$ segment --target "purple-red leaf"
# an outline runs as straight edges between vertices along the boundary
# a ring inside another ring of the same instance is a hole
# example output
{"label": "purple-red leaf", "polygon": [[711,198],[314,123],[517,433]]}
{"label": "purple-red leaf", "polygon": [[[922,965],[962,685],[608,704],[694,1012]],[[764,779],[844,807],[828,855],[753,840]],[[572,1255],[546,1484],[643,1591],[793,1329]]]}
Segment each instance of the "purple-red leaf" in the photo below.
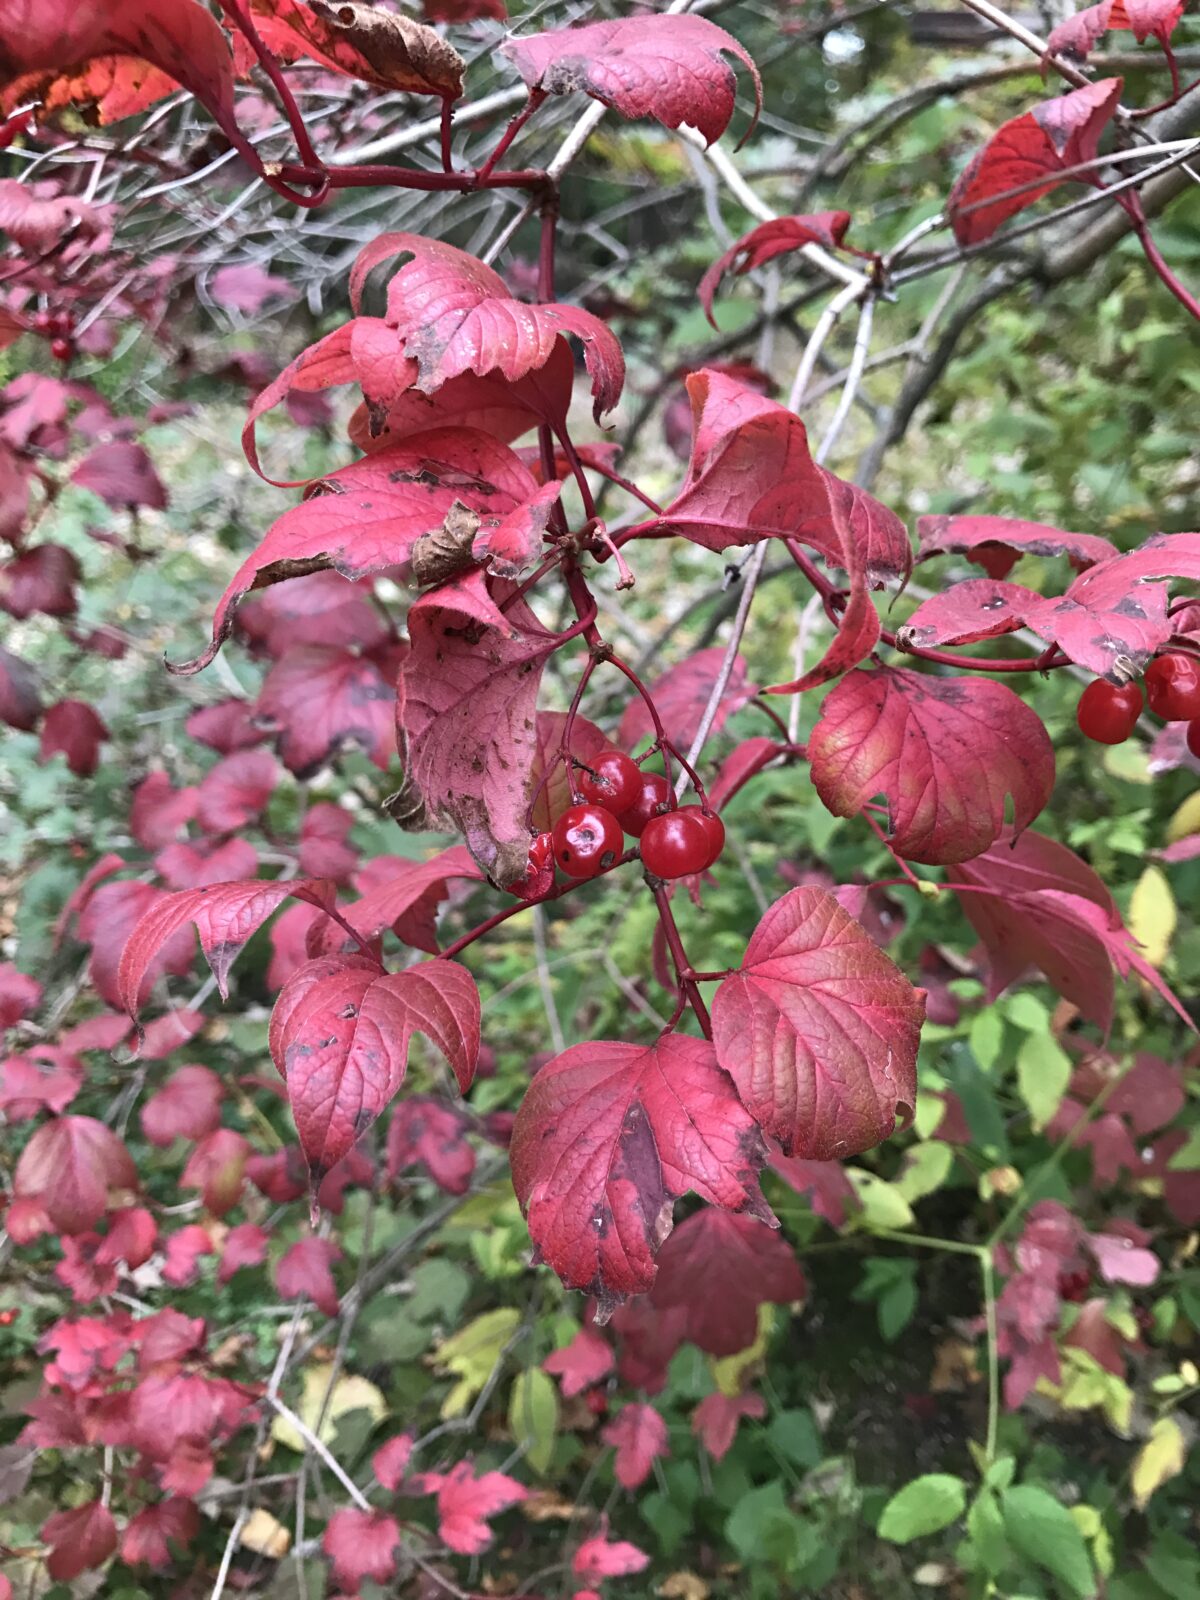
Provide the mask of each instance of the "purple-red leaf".
{"label": "purple-red leaf", "polygon": [[924,1016],[924,997],[830,894],[816,888],[791,890],[766,913],[751,939],[740,970],[723,979],[712,1004],[716,1053],[736,1084],[743,1103],[764,1131],[778,1139],[785,1152],[820,1162],[857,1154],[889,1137],[899,1119],[909,1121],[915,1106],[917,1045]]}
{"label": "purple-red leaf", "polygon": [[681,535],[716,552],[768,538],[791,536],[815,521],[824,539],[816,548],[840,550],[840,544],[830,524],[824,474],[811,458],[804,426],[794,414],[757,391],[715,369],[702,369],[685,379],[693,414],[693,441],[687,476],[680,492],[664,512],[654,534]]}
{"label": "purple-red leaf", "polygon": [[1010,798],[1017,832],[1032,822],[1050,798],[1055,770],[1053,749],[1039,717],[1009,689],[992,681],[939,678],[902,669],[884,668],[850,673],[827,697],[808,746],[814,785],[824,804],[837,816],[854,816],[879,794],[888,802],[892,849],[907,859],[938,865],[967,860],[989,848],[1001,834]]}
{"label": "purple-red leaf", "polygon": [[64,1114],[45,1123],[36,1130],[22,1152],[13,1177],[13,1192],[17,1197],[38,1198],[54,1226],[63,1233],[81,1233],[92,1227],[106,1211],[110,1189],[137,1189],[137,1173],[127,1147],[107,1126],[91,1117]]}
{"label": "purple-red leaf", "polygon": [[268,1037],[272,1057],[285,1080],[301,1144],[313,1177],[318,1179],[345,1156],[391,1101],[403,1083],[412,1035],[422,1032],[448,1061],[464,1093],[471,1083],[479,1050],[480,1003],[474,981],[466,969],[452,962],[435,960],[389,975],[363,957],[326,957],[310,962],[291,977],[279,995]]}
{"label": "purple-red leaf", "polygon": [[117,985],[121,1005],[135,1021],[144,999],[143,985],[156,957],[170,937],[190,922],[195,925],[201,948],[217,980],[219,992],[226,997],[228,971],[247,940],[287,898],[292,897],[322,908],[333,901],[333,886],[322,880],[294,880],[275,882],[225,883],[176,893],[157,900],[136,925],[121,954]]}
{"label": "purple-red leaf", "polygon": [[752,75],[756,102],[755,122],[761,103],[761,79],[752,58],[730,34],[702,17],[677,14],[644,15],[618,20],[598,22],[511,39],[500,48],[513,60],[529,89],[555,95],[581,91],[628,118],[651,116],[667,127],[694,126],[711,145],[729,126],[735,105],[736,78],[722,54],[734,55]]}
{"label": "purple-red leaf", "polygon": [[[283,514],[235,575],[215,611],[212,642],[197,659],[172,669],[187,676],[208,665],[229,633],[237,605],[248,591],[330,567],[351,580],[395,568],[408,581],[422,556],[421,536],[441,534],[452,508],[459,501],[481,517],[503,517],[540,495],[539,487],[529,471],[509,448],[474,430],[443,428],[408,439],[331,474],[307,500]],[[460,567],[471,565],[469,544],[461,554]]]}
{"label": "purple-red leaf", "polygon": [[151,1144],[163,1148],[168,1147],[176,1137],[199,1139],[220,1127],[224,1091],[220,1078],[208,1067],[196,1063],[179,1067],[142,1106],[140,1117],[143,1134]]}
{"label": "purple-red leaf", "polygon": [[741,1420],[745,1418],[761,1419],[766,1413],[765,1403],[761,1396],[750,1394],[730,1396],[718,1390],[705,1397],[698,1405],[692,1419],[692,1430],[715,1460],[721,1460],[734,1443]]}
{"label": "purple-red leaf", "polygon": [[268,730],[278,735],[279,755],[288,769],[302,777],[311,775],[338,750],[347,745],[359,745],[379,768],[385,769],[395,751],[394,713],[396,653],[362,656],[343,649],[317,646],[300,646],[283,654],[265,677],[256,707],[256,717]]}
{"label": "purple-red leaf", "polygon": [[65,757],[69,770],[78,777],[90,777],[98,767],[100,745],[109,738],[109,730],[94,708],[85,702],[74,699],[63,699],[46,711],[42,724],[39,747],[39,761],[44,763],[59,753]]}
{"label": "purple-red leaf", "polygon": [[118,510],[141,507],[164,509],[168,502],[167,491],[143,447],[131,441],[117,440],[95,447],[70,476],[72,482],[97,494],[111,507]]}
{"label": "purple-red leaf", "polygon": [[742,275],[758,268],[781,255],[802,249],[806,244],[818,244],[831,251],[838,249],[851,220],[849,212],[835,211],[809,215],[779,217],[760,224],[735,242],[705,271],[698,288],[698,297],[709,321],[716,328],[712,313],[713,299],[722,277],[727,273]]}
{"label": "purple-red leaf", "polygon": [[499,1472],[489,1471],[476,1476],[468,1462],[459,1462],[447,1474],[431,1473],[420,1475],[413,1485],[417,1492],[436,1493],[440,1536],[449,1549],[464,1555],[477,1555],[489,1545],[494,1535],[486,1519],[525,1499],[529,1493],[519,1482]]}
{"label": "purple-red leaf", "polygon": [[542,1362],[542,1370],[551,1375],[559,1377],[563,1398],[571,1398],[583,1392],[602,1379],[613,1369],[615,1362],[613,1351],[607,1341],[593,1328],[585,1326],[581,1328],[569,1344],[555,1351]]}
{"label": "purple-red leaf", "polygon": [[624,385],[625,365],[619,342],[603,321],[581,308],[561,303],[531,305],[515,300],[499,275],[474,257],[446,243],[408,232],[383,235],[361,251],[351,272],[350,287],[354,311],[359,312],[363,288],[371,271],[382,262],[403,253],[411,258],[389,279],[386,322],[406,356],[417,363],[417,375],[403,385],[431,395],[449,380],[467,372],[482,376],[494,371],[512,384],[548,364],[561,340],[573,336],[582,344],[585,364],[591,377],[596,419],[616,405]]}
{"label": "purple-red leaf", "polygon": [[953,552],[962,553],[982,567],[991,578],[1004,578],[1021,555],[1057,556],[1066,554],[1075,566],[1083,568],[1106,560],[1119,553],[1109,541],[1095,535],[1067,532],[1051,526],[1005,517],[985,515],[937,515],[918,519],[918,560],[923,561],[936,555]]}
{"label": "purple-red leaf", "polygon": [[107,1506],[97,1499],[69,1510],[57,1512],[48,1519],[41,1529],[41,1538],[51,1548],[46,1561],[47,1572],[55,1582],[66,1583],[87,1571],[101,1566],[117,1547],[117,1528],[113,1517]]}
{"label": "purple-red leaf", "polygon": [[526,871],[530,835],[526,821],[536,749],[536,704],[542,669],[559,642],[520,600],[501,613],[487,592],[481,574],[434,591],[415,604],[409,615],[411,650],[399,673],[396,720],[407,790],[423,811],[423,827],[462,833],[475,861],[503,888]]}
{"label": "purple-red leaf", "polygon": [[277,1292],[285,1300],[309,1298],[325,1316],[334,1317],[338,1314],[338,1298],[331,1267],[343,1254],[334,1242],[315,1236],[307,1236],[293,1243],[283,1255],[275,1267],[274,1280]]}
{"label": "purple-red leaf", "polygon": [[395,1518],[381,1511],[364,1511],[353,1508],[343,1508],[333,1513],[326,1526],[321,1546],[332,1562],[334,1582],[340,1587],[355,1595],[368,1577],[378,1584],[388,1584],[396,1573],[397,1553],[401,1540],[400,1528]]}
{"label": "purple-red leaf", "polygon": [[731,1356],[755,1343],[759,1306],[768,1303],[783,1305],[805,1298],[806,1282],[791,1246],[781,1232],[765,1227],[753,1217],[708,1208],[693,1213],[673,1232],[660,1253],[658,1275],[649,1299],[665,1315],[677,1310],[683,1315],[688,1340],[709,1354],[720,1357]]}
{"label": "purple-red leaf", "polygon": [[579,1544],[572,1562],[572,1571],[575,1576],[585,1580],[598,1581],[608,1577],[628,1576],[644,1570],[650,1564],[650,1556],[629,1542],[608,1539],[606,1518],[600,1532]]}
{"label": "purple-red leaf", "polygon": [[[1100,137],[1119,104],[1123,79],[1104,79],[1042,103],[1001,126],[958,178],[947,200],[946,211],[960,246],[986,242],[1004,221],[1060,185],[1065,170],[1095,159]],[[1099,176],[1095,172],[1079,175],[1078,181],[1097,185]]]}
{"label": "purple-red leaf", "polygon": [[614,1474],[621,1485],[629,1490],[636,1489],[649,1475],[656,1459],[670,1455],[667,1426],[663,1417],[650,1404],[632,1403],[625,1406],[616,1418],[602,1430],[602,1440],[615,1449]]}
{"label": "purple-red leaf", "polygon": [[597,1042],[573,1047],[542,1067],[533,1080],[515,1120],[511,1148],[513,1181],[537,1249],[568,1286],[596,1294],[603,1313],[654,1284],[656,1253],[671,1231],[674,1200],[691,1189],[709,1203],[770,1218],[756,1182],[766,1150],[752,1118],[743,1108],[710,1043],[669,1033],[650,1046]]}

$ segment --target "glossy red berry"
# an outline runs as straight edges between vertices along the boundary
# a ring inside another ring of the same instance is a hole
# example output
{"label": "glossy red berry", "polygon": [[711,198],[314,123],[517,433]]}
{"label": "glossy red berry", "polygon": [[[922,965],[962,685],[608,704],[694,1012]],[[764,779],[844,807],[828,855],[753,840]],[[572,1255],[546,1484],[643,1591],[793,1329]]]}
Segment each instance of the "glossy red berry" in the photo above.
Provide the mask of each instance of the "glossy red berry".
{"label": "glossy red berry", "polygon": [[711,838],[700,809],[693,806],[678,809],[650,818],[641,836],[641,855],[646,870],[655,876],[666,879],[674,879],[702,871],[708,865],[711,854]]}
{"label": "glossy red berry", "polygon": [[1118,686],[1101,679],[1095,679],[1084,689],[1077,706],[1077,723],[1084,735],[1095,742],[1112,745],[1124,742],[1130,735],[1142,709],[1143,699],[1140,687],[1133,682]]}
{"label": "glossy red berry", "polygon": [[69,312],[60,312],[51,315],[51,331],[55,334],[61,336],[69,336],[74,330],[74,315]]}
{"label": "glossy red berry", "polygon": [[1189,722],[1186,738],[1187,746],[1192,755],[1200,760],[1200,717]]}
{"label": "glossy red berry", "polygon": [[633,803],[618,814],[618,820],[625,833],[640,839],[649,820],[666,807],[670,797],[671,789],[665,777],[659,774],[641,772],[639,793]]}
{"label": "glossy red berry", "polygon": [[611,812],[604,807],[593,804],[573,805],[560,816],[553,828],[554,857],[558,866],[571,877],[582,879],[594,877],[618,860],[623,844],[621,827]]}
{"label": "glossy red berry", "polygon": [[57,331],[57,319],[54,314],[44,310],[36,313],[33,319],[33,330],[40,335],[48,335]]}
{"label": "glossy red berry", "polygon": [[578,776],[579,790],[585,800],[602,806],[618,815],[635,803],[641,790],[642,773],[630,756],[616,749],[608,749],[591,758],[588,763],[588,770],[581,770]]}
{"label": "glossy red berry", "polygon": [[530,843],[527,869],[522,877],[509,886],[510,892],[519,899],[531,899],[547,892],[553,883],[554,843],[552,834],[547,831],[537,835]]}
{"label": "glossy red berry", "polygon": [[51,342],[51,355],[60,362],[68,362],[74,354],[74,346],[68,338],[58,337]]}
{"label": "glossy red berry", "polygon": [[701,810],[698,814],[706,830],[710,846],[710,855],[704,866],[710,867],[720,858],[725,844],[726,832],[723,822],[718,814]]}
{"label": "glossy red berry", "polygon": [[1145,675],[1146,694],[1150,709],[1166,721],[1190,720],[1200,715],[1200,660],[1179,652],[1170,652],[1154,659],[1147,668]]}

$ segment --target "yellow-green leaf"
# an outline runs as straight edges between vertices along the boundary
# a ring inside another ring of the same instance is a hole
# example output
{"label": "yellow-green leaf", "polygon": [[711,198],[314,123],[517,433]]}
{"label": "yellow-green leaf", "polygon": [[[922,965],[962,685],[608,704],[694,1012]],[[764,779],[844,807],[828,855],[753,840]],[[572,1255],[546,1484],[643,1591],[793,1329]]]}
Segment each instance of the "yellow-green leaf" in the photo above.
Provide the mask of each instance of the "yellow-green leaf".
{"label": "yellow-green leaf", "polygon": [[[353,1411],[362,1410],[368,1413],[373,1423],[382,1419],[388,1412],[382,1392],[366,1378],[355,1375],[341,1375],[329,1386],[335,1370],[331,1363],[320,1363],[306,1368],[302,1376],[302,1395],[294,1410],[306,1427],[326,1444],[331,1443],[336,1435],[339,1418]],[[298,1451],[305,1449],[304,1437],[288,1419],[277,1415],[273,1420],[271,1432],[277,1442]],[[329,1389],[328,1404],[324,1401]],[[318,1418],[322,1424],[317,1431]]]}
{"label": "yellow-green leaf", "polygon": [[1133,1466],[1131,1480],[1134,1499],[1139,1509],[1143,1509],[1156,1491],[1166,1482],[1181,1472],[1185,1464],[1187,1453],[1185,1437],[1179,1425],[1170,1417],[1162,1417],[1154,1423],[1149,1437],[1138,1454]]}
{"label": "yellow-green leaf", "polygon": [[508,1416],[509,1427],[515,1442],[525,1450],[525,1459],[536,1472],[543,1474],[549,1469],[554,1453],[554,1445],[559,1423],[559,1402],[555,1385],[540,1368],[531,1368],[519,1374],[512,1385]]}
{"label": "yellow-green leaf", "polygon": [[436,1347],[432,1358],[434,1366],[455,1376],[459,1381],[451,1390],[442,1406],[441,1415],[446,1418],[461,1414],[488,1381],[504,1349],[520,1325],[520,1312],[515,1308],[502,1308],[480,1316]]}
{"label": "yellow-green leaf", "polygon": [[1183,800],[1167,824],[1165,836],[1167,843],[1173,843],[1200,831],[1200,789]]}
{"label": "yellow-green leaf", "polygon": [[1022,1042],[1017,1058],[1018,1087],[1022,1099],[1030,1113],[1035,1130],[1040,1131],[1053,1117],[1069,1084],[1072,1068],[1070,1058],[1050,1033],[1029,1033]]}
{"label": "yellow-green leaf", "polygon": [[1176,904],[1167,878],[1157,866],[1146,868],[1135,887],[1131,898],[1127,923],[1130,933],[1141,947],[1146,959],[1155,967],[1161,967],[1167,955],[1178,920]]}

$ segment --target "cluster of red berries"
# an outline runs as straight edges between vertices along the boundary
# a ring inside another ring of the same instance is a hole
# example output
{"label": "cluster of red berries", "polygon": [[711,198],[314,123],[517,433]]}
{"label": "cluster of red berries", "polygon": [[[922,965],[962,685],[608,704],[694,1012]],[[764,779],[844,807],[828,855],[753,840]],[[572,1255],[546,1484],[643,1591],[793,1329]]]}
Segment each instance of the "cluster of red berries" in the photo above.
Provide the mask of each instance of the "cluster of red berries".
{"label": "cluster of red berries", "polygon": [[[1151,710],[1164,721],[1188,721],[1187,744],[1193,754],[1200,758],[1200,660],[1176,650],[1159,656],[1150,662],[1145,674],[1145,698]],[[1077,722],[1084,735],[1093,741],[1113,745],[1122,743],[1129,737],[1143,708],[1143,691],[1136,682],[1116,685],[1097,678],[1085,688],[1077,706]]]}
{"label": "cluster of red berries", "polygon": [[33,328],[35,332],[51,340],[50,348],[52,356],[57,360],[65,363],[73,357],[76,349],[72,337],[74,326],[74,319],[70,312],[53,313],[45,310],[37,312],[33,320]]}
{"label": "cluster of red berries", "polygon": [[669,782],[660,774],[643,772],[629,755],[612,747],[595,756],[580,772],[577,788],[582,800],[566,808],[550,831],[537,835],[531,843],[527,874],[512,890],[523,898],[534,892],[540,876],[552,862],[572,879],[593,878],[620,859],[626,834],[639,840],[641,857],[646,870],[659,878],[674,879],[700,872],[715,864],[724,847],[725,829],[719,816],[696,805],[674,807]]}

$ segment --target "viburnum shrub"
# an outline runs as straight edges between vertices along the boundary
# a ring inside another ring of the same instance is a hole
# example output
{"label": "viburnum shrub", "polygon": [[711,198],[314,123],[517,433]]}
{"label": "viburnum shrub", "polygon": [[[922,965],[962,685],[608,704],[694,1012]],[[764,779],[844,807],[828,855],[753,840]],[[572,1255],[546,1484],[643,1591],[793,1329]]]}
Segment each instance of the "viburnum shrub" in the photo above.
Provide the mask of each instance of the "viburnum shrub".
{"label": "viburnum shrub", "polygon": [[[738,73],[759,107],[759,71],[729,32],[681,8],[514,36],[501,46],[529,93],[484,162],[463,170],[452,150],[466,63],[439,32],[387,10],[295,0],[221,0],[222,24],[196,0],[121,0],[113,5],[15,4],[0,14],[1,104],[15,127],[82,103],[102,124],[144,111],[178,85],[195,96],[260,183],[311,212],[343,188],[413,188],[448,196],[517,189],[541,224],[535,292],[519,300],[493,265],[437,237],[385,231],[359,251],[344,289],[351,314],[293,360],[252,402],[243,446],[263,478],[256,427],[273,408],[344,385],[357,389],[352,462],[306,483],[228,580],[203,651],[169,671],[199,674],[240,625],[272,660],[252,718],[233,701],[195,714],[188,731],[222,758],[193,789],[153,773],[134,790],[129,831],[153,872],[126,879],[121,855],[96,862],[63,917],[91,951],[89,981],[111,1009],[6,1067],[8,1114],[37,1122],[12,1173],[9,1234],[19,1244],[61,1235],[60,1281],[106,1314],[58,1324],[28,1439],[46,1448],[100,1445],[161,1493],[118,1528],[109,1492],[55,1514],[44,1527],[50,1577],[67,1581],[111,1556],[153,1564],[196,1536],[198,1495],[223,1444],[267,1415],[262,1388],[225,1375],[200,1318],[110,1297],[153,1256],[161,1234],[119,1126],[72,1113],[79,1051],[137,1040],[144,1065],[182,1048],[203,1022],[192,1009],[141,1023],[164,978],[192,970],[192,927],[222,996],[242,946],[275,912],[276,1003],[261,1031],[294,1119],[301,1159],[258,1155],[220,1120],[221,1082],[202,1064],[179,1065],[139,1110],[149,1144],[196,1140],[183,1177],[215,1223],[233,1211],[248,1175],[273,1202],[310,1195],[314,1227],[372,1172],[359,1144],[402,1092],[414,1037],[425,1036],[466,1094],[487,1048],[476,981],[465,958],[512,918],[637,877],[658,925],[646,962],[670,998],[657,1038],[588,1039],[539,1064],[509,1130],[512,1181],[539,1261],[594,1301],[594,1327],[652,1289],[681,1197],[704,1201],[678,1228],[671,1283],[684,1276],[683,1246],[750,1254],[766,1287],[721,1356],[753,1344],[758,1304],[795,1300],[804,1288],[789,1251],[776,1260],[759,1175],[766,1162],[835,1163],[873,1148],[914,1119],[925,995],[865,927],[870,886],[800,884],[766,907],[736,966],[684,945],[674,899],[744,870],[720,813],[769,771],[886,846],[897,871],[886,887],[955,897],[986,950],[992,999],[1034,967],[1102,1037],[1112,1024],[1113,972],[1144,982],[1191,1024],[1086,861],[1033,827],[1055,789],[1055,750],[1041,718],[1013,686],[1080,669],[1079,727],[1093,741],[1120,743],[1143,709],[1200,727],[1200,633],[1173,585],[1200,580],[1200,533],[1151,534],[1125,554],[1103,537],[985,513],[923,517],[915,556],[900,516],[824,466],[838,429],[813,453],[798,413],[719,364],[688,373],[692,444],[682,480],[664,502],[617,471],[609,445],[576,439],[579,388],[601,425],[620,402],[627,375],[621,343],[600,315],[557,297],[561,169],[514,166],[510,152],[551,97],[570,94],[716,142],[733,119]],[[107,216],[84,200],[0,183],[0,219],[25,254],[25,296],[0,312],[6,342],[33,333],[64,366],[87,344],[89,303],[149,316],[158,286],[104,262]],[[1069,179],[1099,185],[1101,134],[1135,127],[1118,79],[1081,80],[998,129],[947,195],[944,217],[960,247],[983,246],[1011,216]],[[386,805],[399,828],[458,837],[433,859],[359,867],[340,808],[311,804],[286,869],[268,877],[247,835],[267,808],[280,768],[315,773],[349,742],[387,766],[392,713],[403,784]],[[603,622],[664,539],[738,563],[743,600],[729,644],[700,651],[649,683]],[[1045,1201],[1015,1248],[995,1327],[1017,1402],[1032,1387],[1060,1301],[1079,1304],[1117,1246]],[[293,87],[305,63],[441,105],[440,167],[328,163],[311,137]],[[31,389],[7,391],[4,608],[70,618],[78,575],[69,552],[20,531],[46,430],[80,431],[84,390],[42,378],[23,434],[15,417]],[[871,250],[841,211],[763,220],[712,264],[699,289],[708,313],[724,277],[804,255],[868,321],[911,244]],[[790,681],[755,688],[739,651],[767,551],[791,562],[799,602],[814,598],[833,628],[828,649]],[[526,1490],[503,1472],[406,1472],[411,1441],[394,1440],[374,1457],[381,1487],[435,1498],[443,1544],[469,1556]],[[44,714],[14,657],[4,656],[3,715],[88,776],[108,731],[88,704],[63,697]],[[338,1586],[393,1576],[400,1525],[355,1490],[322,1539]],[[473,1165],[454,1111],[418,1099],[387,1136],[394,1170],[419,1157],[461,1193]],[[266,1228],[192,1223],[166,1238],[162,1281],[185,1286],[219,1246],[221,1279],[267,1259]],[[117,507],[163,504],[140,445],[100,444],[73,476]],[[320,1230],[292,1245],[275,1270],[278,1293],[335,1315],[337,1242]],[[259,70],[296,140],[295,160],[265,163],[237,119],[234,83]],[[639,1485],[668,1446],[661,1416],[638,1401],[606,1426],[620,1483]],[[932,589],[893,632],[872,599],[953,552],[986,574]],[[612,1352],[590,1324],[558,1360],[564,1395],[607,1373]],[[598,1535],[575,1554],[581,1582],[637,1571],[640,1553]],[[742,1392],[714,1396],[700,1427],[727,1444],[763,1402]],[[1075,573],[1061,593],[1041,593],[1006,576],[1027,555],[1068,558]],[[1196,313],[1150,237],[1136,187],[1110,185],[1161,281]],[[493,894],[489,914],[446,942],[438,908],[473,885]],[[767,728],[713,761],[709,741],[751,703]],[[820,691],[820,714],[803,742],[774,707]],[[4,1017],[17,1022],[37,1005],[36,980],[10,975]],[[624,702],[603,729],[581,711],[599,683]],[[541,703],[551,661],[573,685],[565,712]],[[988,658],[956,651],[1016,632],[1034,643]],[[1102,21],[1079,16],[1053,48],[1093,43]],[[799,405],[821,346],[815,335],[795,394]],[[1031,1283],[1045,1314],[1022,1309]]]}

